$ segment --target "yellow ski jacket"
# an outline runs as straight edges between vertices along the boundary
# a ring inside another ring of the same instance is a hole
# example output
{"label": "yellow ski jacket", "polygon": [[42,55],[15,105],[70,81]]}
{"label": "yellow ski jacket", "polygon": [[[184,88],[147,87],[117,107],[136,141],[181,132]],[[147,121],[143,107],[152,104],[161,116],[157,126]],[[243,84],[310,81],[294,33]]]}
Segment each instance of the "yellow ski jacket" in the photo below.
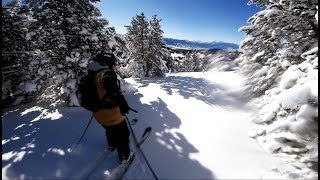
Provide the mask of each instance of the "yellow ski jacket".
{"label": "yellow ski jacket", "polygon": [[[93,115],[99,124],[106,126],[112,126],[120,123],[126,118],[121,114],[119,106],[115,106],[117,107],[102,109],[96,112],[93,112]],[[101,101],[103,97],[105,102],[111,102],[112,100],[111,98],[107,96],[105,98],[105,96],[107,92],[103,85],[103,75],[102,73],[98,73],[95,79],[95,81],[97,88],[98,94]]]}

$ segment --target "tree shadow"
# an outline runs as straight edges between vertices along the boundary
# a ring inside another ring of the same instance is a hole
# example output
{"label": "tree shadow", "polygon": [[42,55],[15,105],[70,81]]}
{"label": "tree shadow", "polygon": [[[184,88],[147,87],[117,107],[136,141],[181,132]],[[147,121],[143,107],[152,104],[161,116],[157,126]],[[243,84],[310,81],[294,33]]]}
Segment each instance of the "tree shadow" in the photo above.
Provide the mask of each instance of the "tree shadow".
{"label": "tree shadow", "polygon": [[[92,123],[82,141],[79,154],[73,154],[68,151],[80,138],[90,118],[90,113],[87,111],[83,111],[78,108],[69,108],[48,109],[40,107],[32,109],[31,105],[25,105],[18,108],[7,109],[3,111],[2,132],[2,163],[3,171],[8,179],[39,178],[48,178],[61,179],[70,177],[75,174],[74,169],[80,169],[97,155],[106,145],[106,141],[103,129],[96,123]],[[176,131],[181,125],[181,120],[178,116],[168,109],[167,104],[160,98],[147,104],[142,104],[140,99],[144,96],[136,91],[125,94],[129,104],[136,105],[132,108],[139,110],[138,114],[130,113],[129,118],[138,118],[140,122],[133,127],[138,138],[141,134],[146,126],[152,126],[153,130],[149,137],[142,146],[142,148],[159,178],[172,179],[215,179],[213,172],[209,169],[200,164],[197,160],[190,158],[192,154],[200,152],[190,143],[184,135]],[[141,84],[140,87],[145,87],[152,83],[159,84],[161,88],[168,94],[173,95],[177,93],[185,98],[195,98],[204,102],[212,106],[219,106],[225,108],[237,108],[241,109],[245,108],[245,102],[233,97],[229,93],[224,93],[226,89],[220,85],[209,82],[203,78],[185,77],[172,75],[165,78],[154,78],[136,79],[137,82]],[[130,169],[127,174],[127,178],[145,179],[152,178],[150,172],[146,167],[141,165],[140,171],[135,169]],[[138,166],[145,163],[140,157],[134,163]],[[68,134],[68,138],[63,136]]]}
{"label": "tree shadow", "polygon": [[[12,179],[67,179],[71,178],[76,174],[75,170],[81,170],[97,156],[106,146],[106,142],[103,129],[98,124],[93,122],[90,126],[80,145],[80,151],[77,153],[71,153],[67,151],[78,141],[90,118],[90,113],[78,108],[69,108],[47,109],[37,106],[32,106],[31,104],[3,110],[2,133],[2,164],[3,178]],[[145,143],[142,147],[155,170],[159,178],[215,179],[213,173],[208,169],[195,160],[190,159],[190,154],[199,152],[183,135],[177,132],[170,131],[177,128],[181,125],[181,120],[167,108],[165,103],[160,99],[151,103],[150,105],[140,103],[141,94],[132,94],[127,97],[129,104],[136,104],[134,108],[139,109],[139,122],[133,127],[138,137],[142,134],[144,128],[149,125],[153,128],[152,133]],[[136,169],[130,169],[127,175],[128,179],[145,179],[152,178],[151,174],[144,166],[140,166],[140,171]],[[133,161],[139,165],[145,163],[138,154],[137,161]],[[135,116],[131,112],[131,116]],[[145,118],[149,117],[153,119]]]}
{"label": "tree shadow", "polygon": [[[129,114],[129,119],[136,118],[139,120],[137,124],[133,126],[134,131],[137,137],[140,137],[146,126],[152,126],[152,131],[149,137],[141,147],[155,173],[159,179],[215,179],[213,172],[209,169],[200,164],[197,160],[191,159],[190,156],[193,153],[200,153],[187,139],[183,134],[175,131],[177,129],[181,126],[181,119],[175,114],[168,109],[167,105],[163,100],[159,98],[155,101],[149,102],[151,104],[142,104],[140,100],[143,96],[143,95],[136,91],[125,94],[129,104],[135,105],[134,109],[138,109],[139,113],[136,114],[132,113]],[[132,166],[140,167],[140,170],[134,169],[129,169],[125,178],[130,179],[153,179],[151,172],[147,167],[145,162],[140,155],[136,161],[134,161]]]}
{"label": "tree shadow", "polygon": [[[3,178],[14,179],[33,179],[37,178],[42,179],[64,179],[74,173],[74,169],[80,168],[94,157],[95,153],[90,152],[91,148],[81,147],[82,143],[92,144],[90,146],[104,148],[105,140],[103,136],[103,130],[97,124],[92,123],[89,129],[96,128],[101,133],[91,133],[89,137],[86,135],[79,147],[77,153],[68,151],[79,139],[84,129],[90,118],[89,112],[75,108],[71,108],[45,109],[41,107],[27,104],[19,106],[19,108],[11,108],[2,110],[2,166]],[[98,139],[94,141],[89,141],[89,139]]]}
{"label": "tree shadow", "polygon": [[180,76],[172,74],[166,77],[135,79],[141,85],[138,87],[145,87],[153,83],[155,84],[159,84],[162,90],[164,90],[168,94],[173,96],[174,92],[180,95],[186,99],[195,98],[209,105],[228,109],[251,110],[253,110],[247,105],[250,99],[246,99],[243,95],[244,92],[237,92],[231,91],[225,87],[217,83],[211,82],[203,78],[192,77]]}

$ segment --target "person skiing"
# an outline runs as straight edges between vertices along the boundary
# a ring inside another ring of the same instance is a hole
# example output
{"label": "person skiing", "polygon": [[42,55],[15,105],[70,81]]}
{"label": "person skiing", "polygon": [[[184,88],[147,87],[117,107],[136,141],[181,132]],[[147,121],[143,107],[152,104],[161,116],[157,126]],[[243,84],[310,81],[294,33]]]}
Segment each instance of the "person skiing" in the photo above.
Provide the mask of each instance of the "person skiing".
{"label": "person skiing", "polygon": [[88,65],[88,73],[94,73],[95,80],[95,84],[97,89],[99,100],[103,102],[104,106],[99,110],[92,113],[97,122],[105,129],[105,133],[108,143],[108,150],[111,151],[117,150],[118,156],[121,163],[126,163],[130,160],[132,153],[130,152],[129,141],[129,130],[125,118],[125,116],[128,112],[130,108],[122,93],[120,88],[120,84],[115,71],[116,59],[113,53],[105,52],[100,52],[93,60],[93,62]]}

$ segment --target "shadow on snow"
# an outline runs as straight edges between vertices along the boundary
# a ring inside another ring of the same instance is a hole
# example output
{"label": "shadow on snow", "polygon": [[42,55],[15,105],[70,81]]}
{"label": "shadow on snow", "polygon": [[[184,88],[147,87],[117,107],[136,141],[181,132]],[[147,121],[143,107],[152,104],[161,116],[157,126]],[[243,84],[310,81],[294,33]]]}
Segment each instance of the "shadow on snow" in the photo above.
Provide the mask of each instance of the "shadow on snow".
{"label": "shadow on snow", "polygon": [[[178,132],[174,132],[174,129],[178,129],[181,124],[181,119],[167,108],[167,104],[159,98],[155,101],[150,102],[150,104],[142,104],[139,99],[143,97],[144,96],[137,92],[126,95],[129,100],[129,104],[135,104],[133,108],[139,110],[138,114],[131,113],[129,118],[136,118],[140,120],[133,128],[138,138],[142,133],[144,128],[148,126],[152,126],[152,132],[149,137],[141,147],[159,179],[215,179],[213,172],[200,164],[197,160],[193,160],[189,157],[191,153],[197,153],[198,151],[193,145],[188,142],[184,135]],[[139,177],[137,170],[132,168],[128,172],[126,177],[131,178],[143,179],[147,176]],[[151,173],[149,172],[150,177],[147,178],[152,179]],[[144,163],[141,157],[138,159]]]}
{"label": "shadow on snow", "polygon": [[[13,110],[7,109],[3,111],[2,118],[2,172],[6,169],[5,175],[8,179],[39,178],[60,178],[67,177],[74,173],[74,170],[86,164],[89,159],[95,157],[90,151],[90,147],[85,147],[84,144],[90,142],[93,147],[105,146],[106,142],[103,136],[103,130],[97,124],[92,123],[89,129],[96,128],[99,133],[91,134],[84,137],[80,146],[80,154],[70,153],[67,150],[78,141],[84,129],[90,118],[89,112],[82,109],[73,107],[53,109],[42,109],[37,106],[32,107],[29,103],[28,105],[22,105]],[[92,142],[95,138],[96,141]]]}
{"label": "shadow on snow", "polygon": [[166,77],[135,79],[138,83],[142,84],[138,87],[145,87],[152,83],[156,84],[160,84],[161,89],[167,92],[167,94],[171,95],[175,94],[172,92],[174,91],[186,99],[191,98],[195,98],[209,105],[228,109],[251,110],[251,109],[247,104],[249,100],[242,94],[246,92],[233,91],[232,89],[228,89],[217,83],[211,82],[203,78],[180,76],[171,74],[171,75]]}
{"label": "shadow on snow", "polygon": [[[60,108],[49,111],[45,114],[42,113],[47,109],[38,109],[22,114],[29,109],[26,104],[14,110],[7,109],[3,114],[2,127],[2,170],[6,169],[8,179],[19,178],[65,178],[75,174],[75,170],[80,169],[98,154],[106,145],[106,140],[104,136],[104,130],[96,123],[92,123],[81,143],[80,154],[73,154],[66,151],[78,141],[84,129],[90,118],[90,113],[76,108]],[[139,110],[138,114],[130,113],[129,118],[138,118],[139,122],[133,127],[138,138],[146,126],[152,126],[153,130],[150,136],[142,146],[142,148],[159,178],[188,179],[214,179],[215,177],[212,171],[203,166],[197,161],[190,158],[191,153],[197,153],[198,151],[193,145],[188,142],[184,135],[174,131],[174,129],[178,129],[181,124],[181,119],[167,108],[167,104],[160,98],[148,104],[142,104],[140,99],[144,96],[136,91],[126,95],[129,104],[136,106],[132,108]],[[144,87],[151,83],[160,84],[162,89],[166,91],[169,95],[173,95],[173,90],[186,99],[192,97],[202,101],[213,106],[220,106],[226,108],[245,108],[245,102],[232,94],[225,93],[226,89],[220,85],[211,83],[201,78],[173,76],[155,79],[151,78],[139,79],[135,79]],[[131,168],[127,174],[127,178],[145,178],[148,171],[145,166],[141,166],[140,170],[144,172],[145,177],[138,177],[143,175],[138,170]],[[48,116],[50,113],[61,114],[55,118]],[[138,161],[134,161],[134,163],[144,163],[142,159],[138,157]],[[149,171],[150,179],[151,175]]]}

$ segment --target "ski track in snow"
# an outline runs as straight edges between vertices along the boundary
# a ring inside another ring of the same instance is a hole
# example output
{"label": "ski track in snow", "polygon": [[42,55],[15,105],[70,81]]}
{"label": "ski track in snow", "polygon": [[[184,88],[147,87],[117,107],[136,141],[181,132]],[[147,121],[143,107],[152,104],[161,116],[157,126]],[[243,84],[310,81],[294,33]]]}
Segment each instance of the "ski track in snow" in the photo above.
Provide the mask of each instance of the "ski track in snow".
{"label": "ski track in snow", "polygon": [[[237,74],[233,72],[211,72],[201,73],[184,73],[170,74],[166,77],[158,78],[132,78],[126,79],[126,90],[125,95],[130,106],[140,113],[129,113],[129,119],[135,118],[140,119],[133,128],[139,139],[145,127],[152,126],[151,134],[141,147],[159,179],[255,179],[259,178],[270,169],[283,164],[271,155],[264,152],[253,139],[249,138],[248,133],[253,124],[249,120],[249,116],[255,112],[255,108],[249,106],[243,96],[243,79]],[[50,111],[59,116],[50,119],[48,115],[41,118],[42,108],[34,108],[30,112],[30,104],[5,110],[2,116],[3,134],[2,144],[3,148],[2,155],[2,173],[4,179],[22,178],[63,178],[74,177],[77,172],[86,171],[86,166],[103,151],[106,145],[106,140],[104,136],[104,130],[96,123],[92,122],[76,153],[67,151],[77,142],[90,118],[90,113],[80,108],[60,108]],[[133,163],[123,179],[153,179],[151,174],[138,152]],[[90,175],[89,179],[101,178],[117,166],[117,155],[112,155],[100,164]],[[60,153],[51,150],[56,148]]]}

